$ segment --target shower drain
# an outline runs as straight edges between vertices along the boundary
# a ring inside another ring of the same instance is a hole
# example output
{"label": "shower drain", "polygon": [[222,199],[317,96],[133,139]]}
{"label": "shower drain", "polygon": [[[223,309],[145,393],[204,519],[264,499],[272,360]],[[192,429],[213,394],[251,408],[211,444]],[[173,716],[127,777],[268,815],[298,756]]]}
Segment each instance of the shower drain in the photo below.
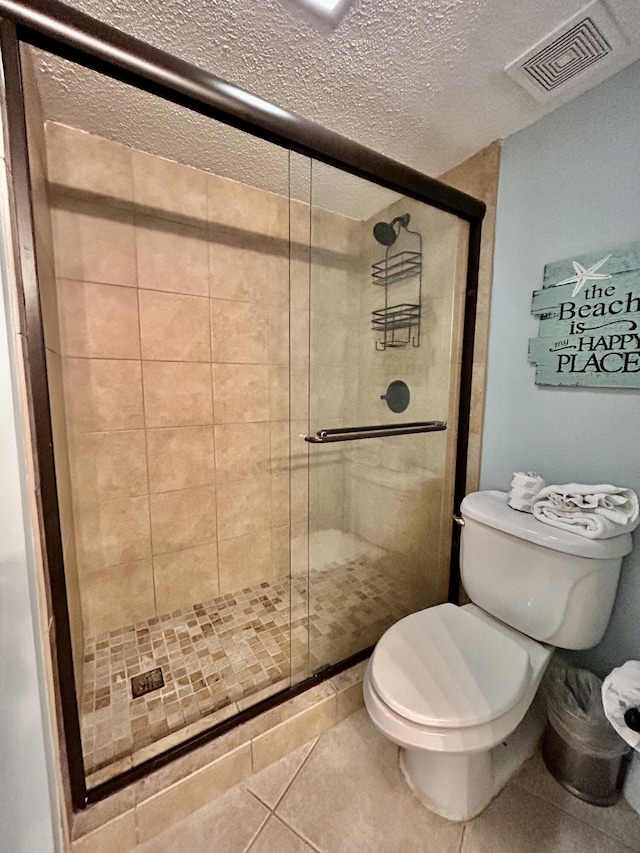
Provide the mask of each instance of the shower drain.
{"label": "shower drain", "polygon": [[132,697],[135,699],[154,691],[164,686],[164,680],[161,667],[159,667],[140,674],[131,678]]}

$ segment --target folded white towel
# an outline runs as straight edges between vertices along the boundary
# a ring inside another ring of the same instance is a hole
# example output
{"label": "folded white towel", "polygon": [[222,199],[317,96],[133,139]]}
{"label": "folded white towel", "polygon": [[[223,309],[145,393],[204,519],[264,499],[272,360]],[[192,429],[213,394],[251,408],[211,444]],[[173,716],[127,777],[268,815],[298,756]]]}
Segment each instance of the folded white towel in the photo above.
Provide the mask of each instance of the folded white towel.
{"label": "folded white towel", "polygon": [[532,507],[533,515],[541,521],[562,529],[567,530],[592,539],[605,539],[632,531],[639,523],[639,506],[637,494],[629,489],[605,484],[597,485],[572,484],[552,485],[545,488],[533,498]]}

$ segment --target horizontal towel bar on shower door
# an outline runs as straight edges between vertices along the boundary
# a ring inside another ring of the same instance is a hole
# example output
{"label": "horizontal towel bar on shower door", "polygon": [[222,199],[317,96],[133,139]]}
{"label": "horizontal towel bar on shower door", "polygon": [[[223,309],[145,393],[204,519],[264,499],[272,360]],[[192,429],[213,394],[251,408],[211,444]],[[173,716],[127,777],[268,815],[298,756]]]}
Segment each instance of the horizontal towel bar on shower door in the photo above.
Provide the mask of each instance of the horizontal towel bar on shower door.
{"label": "horizontal towel bar on shower door", "polygon": [[329,443],[412,434],[446,430],[448,423],[441,421],[429,421],[425,422],[415,422],[391,425],[374,425],[320,430],[314,435],[303,435],[304,440],[310,443]]}

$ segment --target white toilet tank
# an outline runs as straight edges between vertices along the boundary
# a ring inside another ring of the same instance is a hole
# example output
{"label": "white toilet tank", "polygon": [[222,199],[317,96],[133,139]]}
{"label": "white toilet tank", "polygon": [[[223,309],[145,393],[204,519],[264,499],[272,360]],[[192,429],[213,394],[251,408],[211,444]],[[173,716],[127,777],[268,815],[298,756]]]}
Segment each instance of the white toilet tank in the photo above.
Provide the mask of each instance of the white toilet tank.
{"label": "white toilet tank", "polygon": [[622,559],[632,548],[631,536],[627,533],[610,539],[594,540],[556,528],[535,519],[533,515],[508,508],[506,492],[484,491],[467,495],[460,506],[465,525],[462,529],[460,561],[464,587],[471,600],[485,611],[530,637],[554,646],[571,649],[589,648],[600,641],[608,624],[615,597]]}

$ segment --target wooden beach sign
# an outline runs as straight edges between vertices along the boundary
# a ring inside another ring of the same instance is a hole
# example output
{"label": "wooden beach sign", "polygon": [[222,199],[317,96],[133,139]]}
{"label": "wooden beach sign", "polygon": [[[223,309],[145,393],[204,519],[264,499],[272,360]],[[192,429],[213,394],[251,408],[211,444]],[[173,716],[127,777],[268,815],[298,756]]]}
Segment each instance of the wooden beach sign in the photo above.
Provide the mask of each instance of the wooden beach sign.
{"label": "wooden beach sign", "polygon": [[529,340],[529,361],[536,364],[535,384],[623,388],[640,388],[640,241],[619,248],[547,264],[544,271],[543,288],[533,292],[532,314],[539,316],[539,336]]}

